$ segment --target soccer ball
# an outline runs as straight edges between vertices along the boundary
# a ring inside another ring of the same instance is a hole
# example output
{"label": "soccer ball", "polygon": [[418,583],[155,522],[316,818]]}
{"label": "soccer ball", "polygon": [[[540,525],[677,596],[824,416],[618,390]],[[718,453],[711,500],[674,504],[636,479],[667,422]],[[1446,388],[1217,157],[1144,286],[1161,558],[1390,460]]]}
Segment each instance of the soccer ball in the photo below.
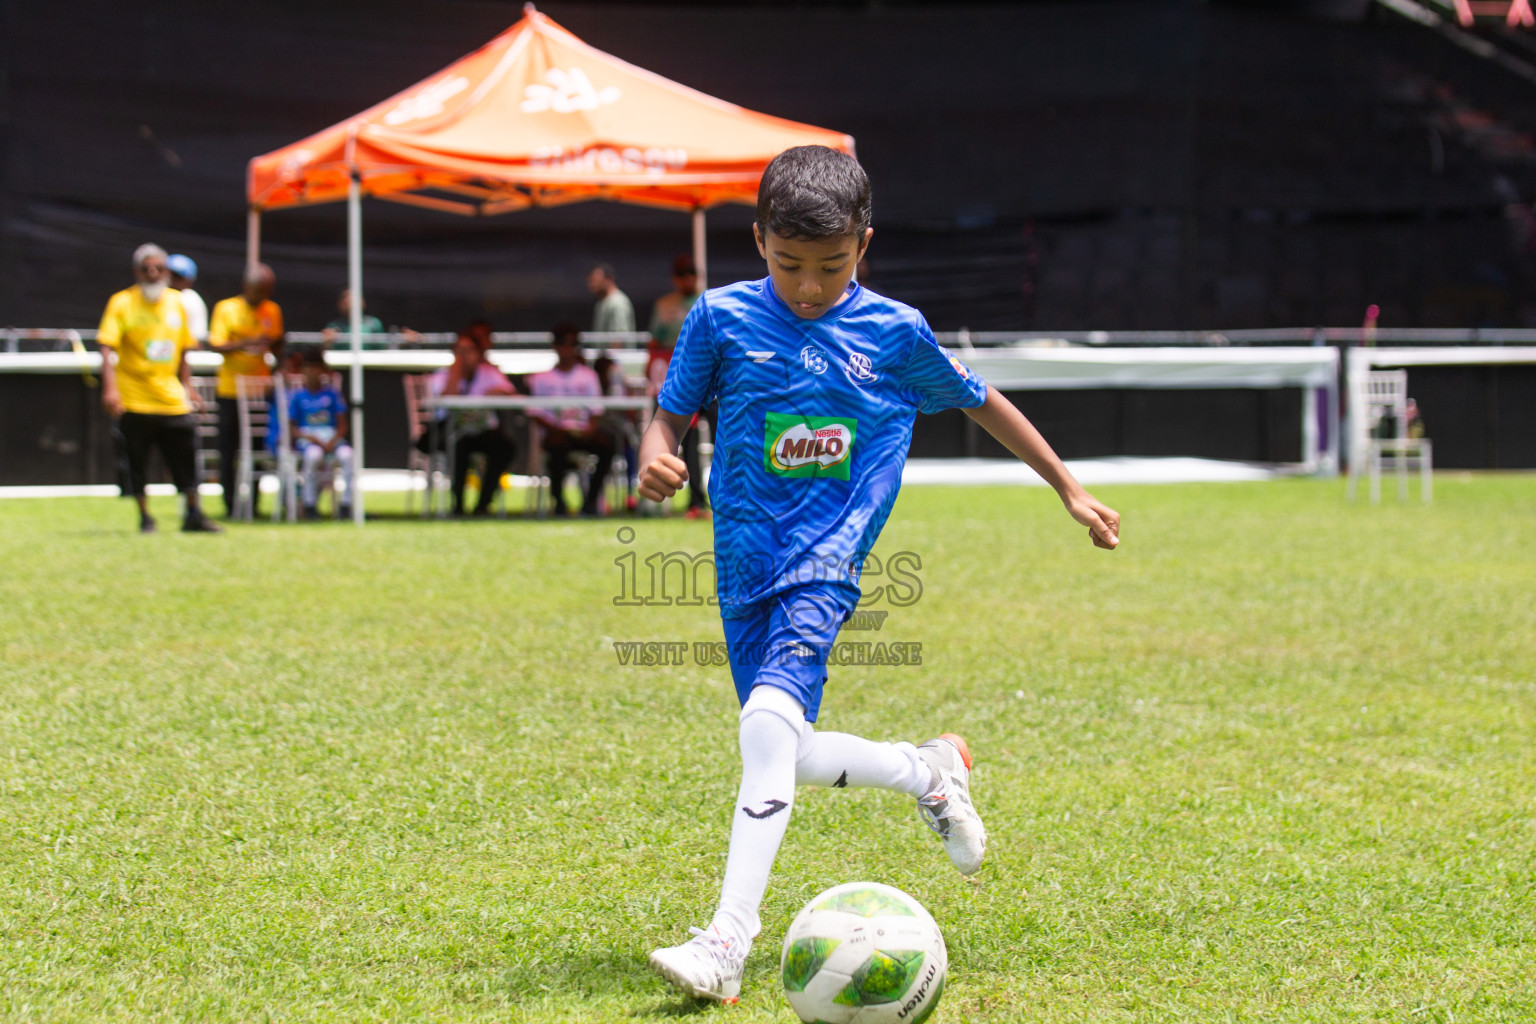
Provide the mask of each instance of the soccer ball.
{"label": "soccer ball", "polygon": [[854,882],[831,888],[812,899],[797,915],[786,934],[781,959],[781,975],[789,1002],[802,1021],[823,1024],[923,1024],[938,1006],[947,973],[947,953],[941,932],[929,913],[916,900],[896,888],[874,882]]}

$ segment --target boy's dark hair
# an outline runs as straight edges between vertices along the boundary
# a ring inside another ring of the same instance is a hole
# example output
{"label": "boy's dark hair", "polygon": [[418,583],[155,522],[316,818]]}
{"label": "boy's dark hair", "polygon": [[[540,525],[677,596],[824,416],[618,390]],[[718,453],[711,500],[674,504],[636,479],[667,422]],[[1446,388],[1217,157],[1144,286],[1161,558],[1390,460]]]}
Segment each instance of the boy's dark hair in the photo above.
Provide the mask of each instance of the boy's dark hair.
{"label": "boy's dark hair", "polygon": [[301,365],[306,366],[312,365],[324,368],[328,366],[323,350],[316,348],[306,348],[301,352],[300,359]]}
{"label": "boy's dark hair", "polygon": [[871,223],[871,193],[868,177],[856,158],[825,146],[800,146],[783,151],[770,162],[760,182],[755,219],[764,237],[770,231],[781,238],[808,241],[853,235],[861,237]]}
{"label": "boy's dark hair", "polygon": [[574,342],[579,342],[580,329],[573,321],[563,321],[554,325],[551,331],[553,344],[559,344],[563,338],[568,338]]}

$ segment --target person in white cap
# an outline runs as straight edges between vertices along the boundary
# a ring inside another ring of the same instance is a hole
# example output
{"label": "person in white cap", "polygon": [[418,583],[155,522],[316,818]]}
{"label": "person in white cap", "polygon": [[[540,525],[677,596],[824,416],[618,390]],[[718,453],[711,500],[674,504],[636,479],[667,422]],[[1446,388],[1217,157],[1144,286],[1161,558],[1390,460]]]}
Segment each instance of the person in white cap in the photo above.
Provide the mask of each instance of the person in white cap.
{"label": "person in white cap", "polygon": [[208,332],[208,311],[205,301],[193,287],[198,275],[197,265],[189,256],[177,253],[169,256],[165,262],[170,275],[171,287],[180,291],[189,331],[200,346],[206,344]]}

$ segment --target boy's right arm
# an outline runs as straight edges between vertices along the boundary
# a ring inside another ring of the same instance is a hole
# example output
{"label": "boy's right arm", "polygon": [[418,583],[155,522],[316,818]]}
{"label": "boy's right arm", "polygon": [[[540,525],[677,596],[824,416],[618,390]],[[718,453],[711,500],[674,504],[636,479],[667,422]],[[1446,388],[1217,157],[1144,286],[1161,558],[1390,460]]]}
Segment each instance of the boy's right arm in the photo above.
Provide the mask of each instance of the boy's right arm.
{"label": "boy's right arm", "polygon": [[655,414],[642,439],[638,460],[642,468],[638,488],[643,496],[656,502],[674,495],[688,479],[687,467],[678,456],[678,442],[687,433],[693,414],[683,415],[671,412],[659,402],[664,401],[675,408],[698,410],[709,406],[720,359],[711,328],[708,292],[695,302],[681,326],[658,398]]}
{"label": "boy's right arm", "polygon": [[638,490],[643,497],[653,501],[661,501],[674,495],[689,478],[684,461],[676,455],[679,439],[686,433],[692,418],[672,413],[659,406],[641,441],[639,459],[642,468],[638,483]]}

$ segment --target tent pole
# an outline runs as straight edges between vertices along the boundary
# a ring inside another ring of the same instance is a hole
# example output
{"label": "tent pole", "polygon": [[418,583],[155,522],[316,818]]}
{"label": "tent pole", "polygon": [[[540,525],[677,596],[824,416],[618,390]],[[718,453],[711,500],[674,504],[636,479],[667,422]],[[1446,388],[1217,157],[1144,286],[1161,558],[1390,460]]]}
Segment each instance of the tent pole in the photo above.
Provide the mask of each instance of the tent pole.
{"label": "tent pole", "polygon": [[355,171],[350,180],[348,195],[348,284],[350,292],[349,325],[351,361],[350,371],[349,432],[354,455],[353,493],[349,493],[355,525],[362,526],[365,519],[362,480],[364,464],[364,420],[363,370],[361,360],[361,317],[364,304],[362,288],[360,182]]}
{"label": "tent pole", "polygon": [[259,262],[260,252],[260,237],[261,215],[259,208],[253,206],[248,211],[247,227],[246,268],[248,272]]}
{"label": "tent pole", "polygon": [[693,257],[698,275],[698,286],[701,291],[707,288],[707,261],[705,219],[705,214],[702,207],[695,207],[692,213],[692,239]]}

